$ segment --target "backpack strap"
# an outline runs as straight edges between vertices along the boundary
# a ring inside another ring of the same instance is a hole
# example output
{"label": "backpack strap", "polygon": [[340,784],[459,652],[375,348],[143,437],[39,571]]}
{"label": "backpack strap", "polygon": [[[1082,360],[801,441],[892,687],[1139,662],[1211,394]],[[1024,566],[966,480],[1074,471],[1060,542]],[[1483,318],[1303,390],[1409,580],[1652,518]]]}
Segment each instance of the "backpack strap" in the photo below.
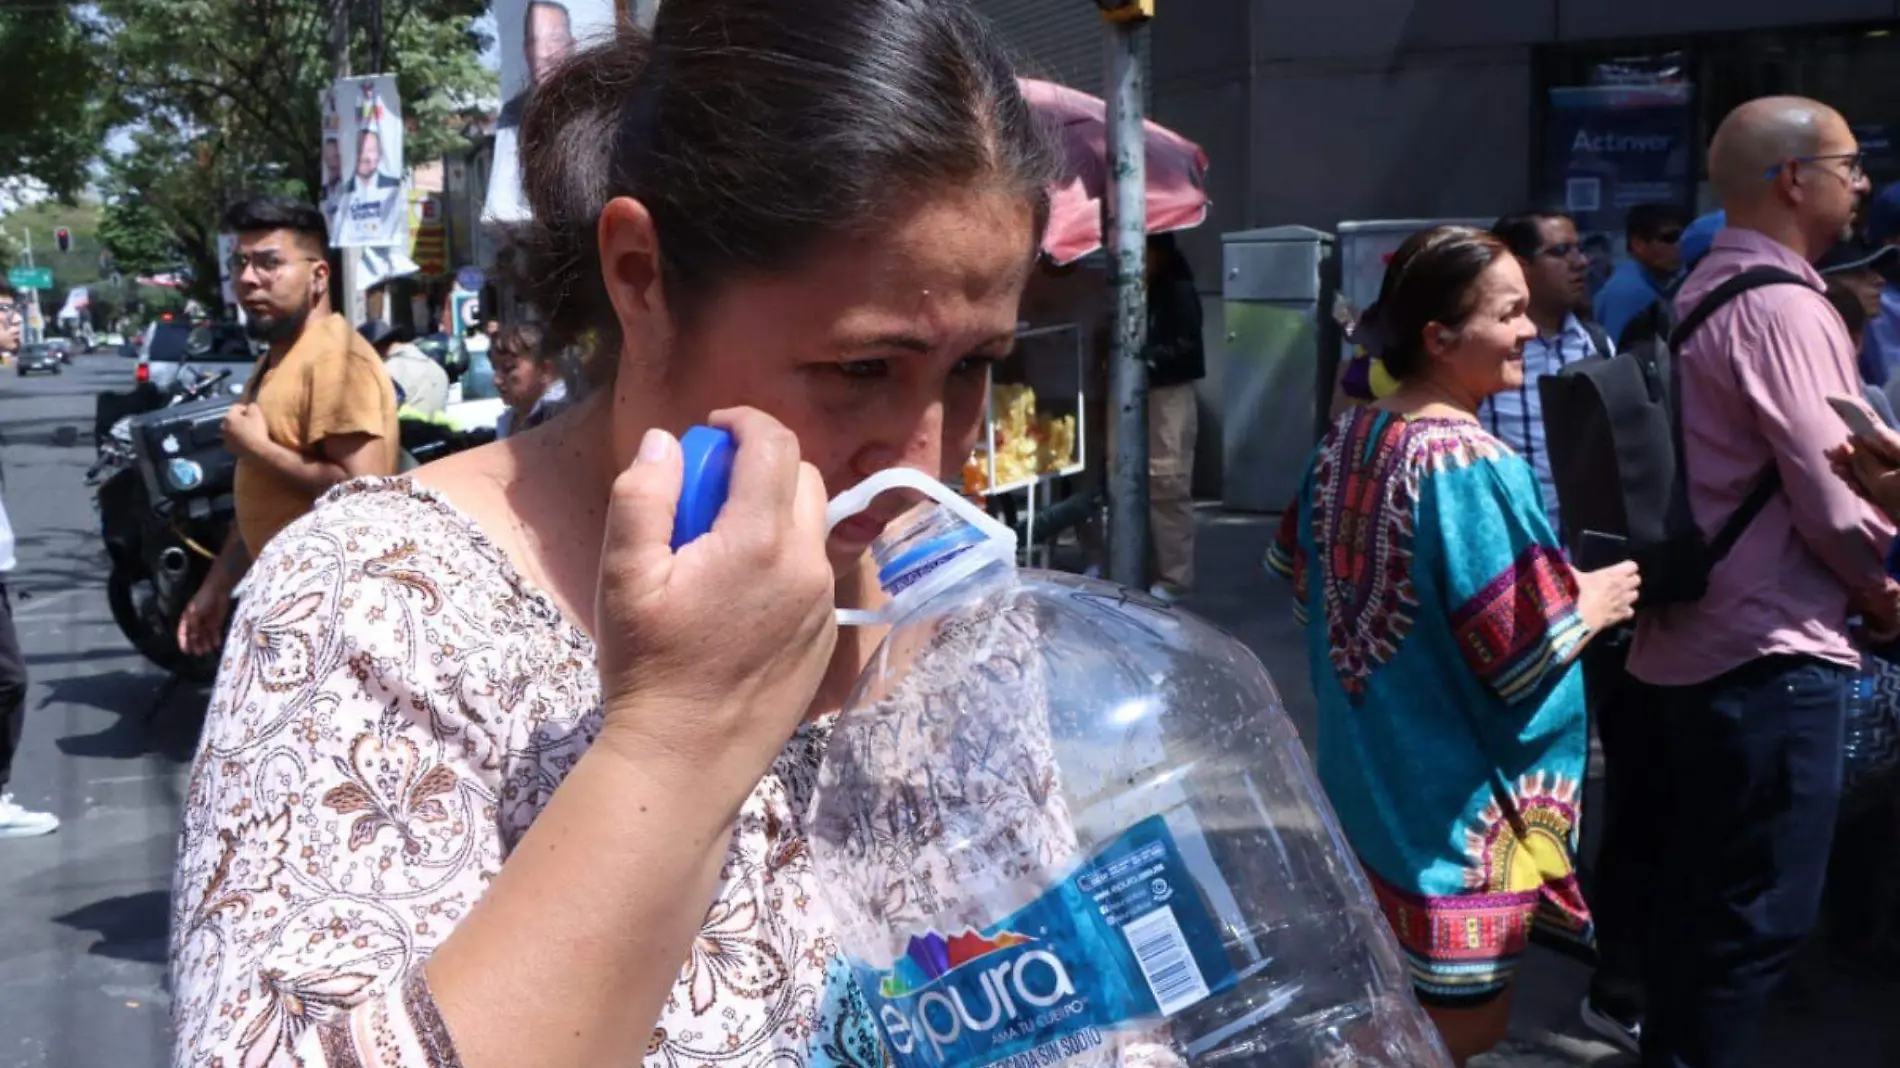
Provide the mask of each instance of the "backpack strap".
{"label": "backpack strap", "polygon": [[1594,321],[1587,321],[1582,324],[1592,343],[1595,352],[1600,358],[1609,359],[1617,355],[1617,349],[1604,328]]}
{"label": "backpack strap", "polygon": [[[1774,267],[1758,267],[1743,271],[1720,284],[1699,302],[1680,322],[1670,339],[1670,410],[1676,455],[1677,477],[1686,497],[1688,491],[1687,456],[1684,445],[1681,400],[1680,354],[1685,343],[1716,311],[1749,290],[1771,285],[1794,284],[1814,291],[1808,280],[1788,270]],[[1744,500],[1709,542],[1706,551],[1710,566],[1723,560],[1781,487],[1779,468],[1771,461],[1765,468]]]}
{"label": "backpack strap", "polygon": [[1774,267],[1756,267],[1741,272],[1721,283],[1688,312],[1677,326],[1670,339],[1671,352],[1678,352],[1690,336],[1698,329],[1718,310],[1747,291],[1769,285],[1794,284],[1815,291],[1806,278],[1785,269]]}

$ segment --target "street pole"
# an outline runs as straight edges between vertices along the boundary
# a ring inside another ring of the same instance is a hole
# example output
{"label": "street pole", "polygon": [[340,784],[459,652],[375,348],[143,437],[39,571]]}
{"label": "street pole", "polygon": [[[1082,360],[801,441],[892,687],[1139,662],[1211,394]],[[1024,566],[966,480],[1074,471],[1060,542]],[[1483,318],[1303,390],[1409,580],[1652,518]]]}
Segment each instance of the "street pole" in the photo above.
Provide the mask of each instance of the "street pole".
{"label": "street pole", "polygon": [[[342,265],[342,301],[337,301],[333,293],[333,307],[344,314],[347,322],[353,326],[360,324],[366,320],[366,298],[359,285],[361,266],[360,251],[355,248],[340,249]],[[333,81],[350,76],[351,70],[349,54],[349,28],[350,0],[335,0],[333,23]]]}
{"label": "street pole", "polygon": [[1111,335],[1110,382],[1116,436],[1109,481],[1110,579],[1125,586],[1145,589],[1150,551],[1148,429],[1148,374],[1142,351],[1147,335],[1146,252],[1146,185],[1144,107],[1140,46],[1147,24],[1146,17],[1110,18],[1107,51],[1108,82],[1107,103],[1110,178],[1108,252],[1115,294],[1115,325]]}
{"label": "street pole", "polygon": [[[25,323],[24,337],[26,343],[36,343],[42,340],[41,334],[43,330],[43,313],[36,288],[29,288],[27,292],[30,310]],[[25,265],[29,268],[36,267],[33,251],[31,227],[26,227],[24,233],[24,249]],[[32,324],[37,322],[42,325],[37,327]]]}

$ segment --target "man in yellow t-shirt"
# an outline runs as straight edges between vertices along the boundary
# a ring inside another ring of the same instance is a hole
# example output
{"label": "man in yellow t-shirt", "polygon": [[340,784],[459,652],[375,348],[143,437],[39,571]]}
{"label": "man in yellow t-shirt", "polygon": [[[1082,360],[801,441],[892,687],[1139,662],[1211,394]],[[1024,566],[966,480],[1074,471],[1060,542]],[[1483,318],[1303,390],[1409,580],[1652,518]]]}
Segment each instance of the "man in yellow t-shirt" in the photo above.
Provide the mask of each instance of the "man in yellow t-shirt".
{"label": "man in yellow t-shirt", "polygon": [[357,477],[394,474],[400,447],[396,393],[377,353],[332,307],[325,221],[316,208],[286,197],[244,201],[226,213],[225,228],[239,239],[228,267],[252,337],[269,344],[247,387],[244,400],[230,409],[222,425],[226,445],[237,458],[234,493],[237,522],[218,560],[179,621],[178,643],[188,655],[208,654],[219,645],[235,585],[272,537],[304,513],[332,486]]}

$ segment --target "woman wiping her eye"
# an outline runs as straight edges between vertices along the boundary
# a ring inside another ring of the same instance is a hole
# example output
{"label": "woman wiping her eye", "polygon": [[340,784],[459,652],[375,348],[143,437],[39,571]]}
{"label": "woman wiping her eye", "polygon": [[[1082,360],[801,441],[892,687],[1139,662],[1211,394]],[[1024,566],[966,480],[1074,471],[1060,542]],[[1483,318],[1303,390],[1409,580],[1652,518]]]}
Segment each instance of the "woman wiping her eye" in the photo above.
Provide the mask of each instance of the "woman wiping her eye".
{"label": "woman wiping her eye", "polygon": [[[527,272],[551,352],[588,340],[589,394],[549,423],[397,479],[344,485],[261,555],[235,625],[189,790],[172,922],[176,1064],[529,1068],[611,1065],[822,1067],[882,1062],[876,1031],[845,972],[805,851],[801,822],[833,712],[881,635],[835,629],[833,610],[879,596],[865,552],[894,514],[883,502],[826,536],[824,500],[891,466],[956,471],[972,450],[985,411],[984,361],[1007,355],[1045,218],[1053,162],[1001,50],[963,5],[902,0],[667,0],[650,42],[631,33],[582,49],[536,90],[523,125],[524,188],[534,211]],[[730,499],[711,533],[675,554],[668,542],[682,475],[677,433],[709,419],[739,439]]]}

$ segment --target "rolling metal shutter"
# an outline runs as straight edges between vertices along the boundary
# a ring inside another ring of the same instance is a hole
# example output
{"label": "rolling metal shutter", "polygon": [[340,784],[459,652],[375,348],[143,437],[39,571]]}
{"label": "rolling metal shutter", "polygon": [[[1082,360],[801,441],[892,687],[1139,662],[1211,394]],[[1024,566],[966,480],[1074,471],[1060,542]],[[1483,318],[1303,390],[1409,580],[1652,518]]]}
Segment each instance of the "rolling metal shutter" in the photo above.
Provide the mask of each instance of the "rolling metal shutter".
{"label": "rolling metal shutter", "polygon": [[[1022,75],[1053,81],[1100,95],[1105,77],[1105,26],[1092,0],[971,0],[971,7],[997,27],[1016,58]],[[1144,74],[1151,72],[1144,39]],[[1149,84],[1147,96],[1152,103],[1152,88]]]}

